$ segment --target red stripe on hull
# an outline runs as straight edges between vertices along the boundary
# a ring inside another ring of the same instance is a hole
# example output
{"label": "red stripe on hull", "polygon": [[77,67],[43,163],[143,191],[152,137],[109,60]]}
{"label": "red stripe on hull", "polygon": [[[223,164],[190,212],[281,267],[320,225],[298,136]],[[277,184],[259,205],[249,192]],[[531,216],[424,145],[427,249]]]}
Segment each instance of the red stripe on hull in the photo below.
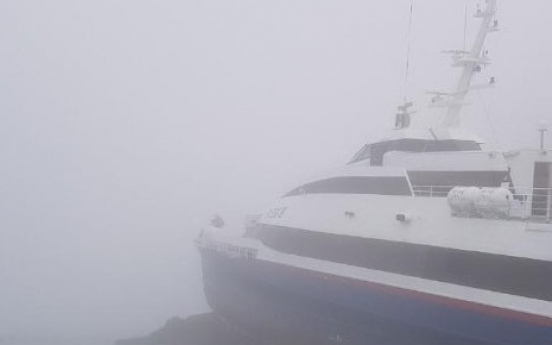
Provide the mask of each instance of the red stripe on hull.
{"label": "red stripe on hull", "polygon": [[279,266],[284,266],[299,274],[307,274],[326,277],[349,284],[376,291],[411,297],[425,302],[434,303],[453,308],[465,310],[487,315],[509,319],[546,327],[552,327],[552,318],[498,307],[485,305],[484,304],[427,293],[414,290],[387,285],[380,283],[364,281],[346,277],[286,265],[265,261],[268,264]]}

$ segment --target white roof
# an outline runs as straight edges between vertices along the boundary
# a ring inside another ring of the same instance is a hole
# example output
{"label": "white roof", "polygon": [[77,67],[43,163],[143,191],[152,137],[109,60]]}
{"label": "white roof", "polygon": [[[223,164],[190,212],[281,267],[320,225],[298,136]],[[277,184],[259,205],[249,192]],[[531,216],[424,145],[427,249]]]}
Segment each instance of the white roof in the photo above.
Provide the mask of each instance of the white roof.
{"label": "white roof", "polygon": [[396,140],[403,139],[434,140],[459,140],[474,141],[481,144],[486,143],[481,138],[461,128],[427,128],[423,129],[417,128],[407,128],[403,129],[395,130],[390,131],[374,143]]}

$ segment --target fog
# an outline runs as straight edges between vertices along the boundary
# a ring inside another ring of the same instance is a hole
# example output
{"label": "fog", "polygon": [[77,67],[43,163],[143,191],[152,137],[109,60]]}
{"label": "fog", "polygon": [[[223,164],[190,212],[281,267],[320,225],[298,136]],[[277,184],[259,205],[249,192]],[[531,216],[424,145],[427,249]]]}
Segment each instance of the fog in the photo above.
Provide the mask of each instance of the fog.
{"label": "fog", "polygon": [[[2,1],[0,10],[0,335],[120,337],[148,333],[174,314],[184,316],[208,310],[203,298],[199,258],[191,242],[214,211],[234,220],[248,212],[258,212],[302,178],[321,169],[344,163],[356,150],[393,126],[395,108],[403,98],[409,5],[411,0],[379,1],[101,1]],[[464,112],[463,124],[501,148],[537,146],[537,123],[552,118],[552,51],[551,2],[542,0],[518,1],[501,0],[498,15],[503,30],[490,36],[487,44],[493,63],[483,74],[496,77],[498,86],[469,99],[471,104]],[[414,0],[408,96],[421,112],[430,99],[425,91],[451,88],[457,72],[440,50],[463,48],[465,5],[473,12],[477,1]],[[468,39],[475,33],[476,21],[469,20]]]}

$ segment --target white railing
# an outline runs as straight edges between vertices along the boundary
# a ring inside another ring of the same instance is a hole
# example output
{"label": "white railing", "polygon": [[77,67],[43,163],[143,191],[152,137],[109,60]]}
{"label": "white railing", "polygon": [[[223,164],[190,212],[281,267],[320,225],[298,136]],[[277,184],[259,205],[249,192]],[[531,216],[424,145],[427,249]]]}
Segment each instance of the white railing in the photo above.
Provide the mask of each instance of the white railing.
{"label": "white railing", "polygon": [[452,189],[457,186],[429,186],[426,185],[422,186],[412,186],[413,191],[415,196],[422,197],[447,197],[448,193]]}
{"label": "white railing", "polygon": [[[515,190],[509,189],[512,192],[511,199],[506,202],[499,200],[502,217],[509,218],[513,218],[539,220],[549,223],[552,219],[552,188],[535,188],[527,187],[525,188],[515,188]],[[415,197],[446,198],[454,186],[412,186],[413,192]],[[481,217],[485,217],[491,214],[496,215],[496,212],[488,212],[487,214],[484,212],[495,205],[491,204],[497,200],[485,200],[485,203],[478,205],[477,201],[474,202],[473,209],[466,211],[466,216],[472,216],[475,214]]]}

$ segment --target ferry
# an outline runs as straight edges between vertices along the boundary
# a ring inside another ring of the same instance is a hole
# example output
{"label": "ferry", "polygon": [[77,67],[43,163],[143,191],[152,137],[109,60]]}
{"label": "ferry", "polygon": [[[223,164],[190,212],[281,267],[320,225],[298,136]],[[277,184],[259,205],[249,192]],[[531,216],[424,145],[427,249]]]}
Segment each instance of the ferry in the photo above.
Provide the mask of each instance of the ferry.
{"label": "ferry", "polygon": [[247,219],[240,236],[233,235],[219,216],[203,228],[195,243],[201,255],[205,296],[210,306],[217,315],[251,333],[270,334],[275,343],[295,344],[544,345],[552,345],[552,151],[543,148],[502,151],[488,149],[484,141],[461,126],[461,114],[467,95],[473,90],[494,86],[494,78],[480,85],[472,81],[490,61],[484,43],[488,35],[498,30],[496,15],[497,0],[488,0],[475,14],[480,27],[470,50],[449,50],[453,67],[459,69],[459,77],[452,92],[434,92],[429,106],[443,112],[440,121],[427,128],[411,127],[412,104],[407,102],[399,107],[395,120],[395,128],[378,140],[364,145],[344,166],[321,173],[287,192],[261,215]]}

